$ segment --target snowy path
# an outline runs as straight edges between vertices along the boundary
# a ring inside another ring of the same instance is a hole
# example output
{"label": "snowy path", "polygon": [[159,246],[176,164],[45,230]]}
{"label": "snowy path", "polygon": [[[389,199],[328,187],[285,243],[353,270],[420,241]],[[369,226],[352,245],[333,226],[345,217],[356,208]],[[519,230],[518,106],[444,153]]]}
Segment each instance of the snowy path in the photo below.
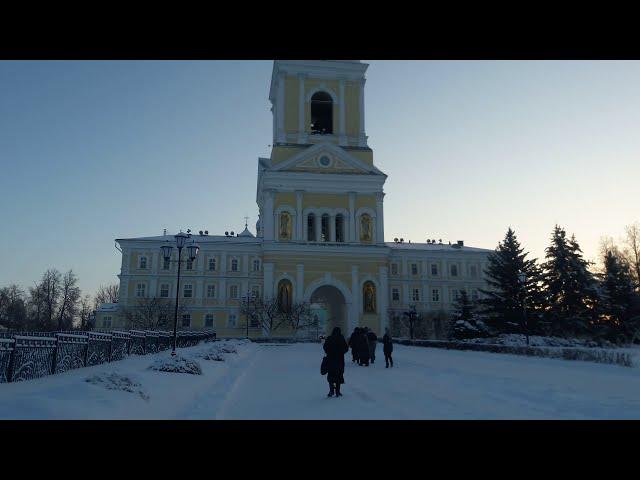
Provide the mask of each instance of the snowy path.
{"label": "snowy path", "polygon": [[[318,370],[323,353],[320,344],[271,345],[267,344],[251,344],[238,347],[238,354],[228,354],[224,363],[199,359],[204,375],[184,375],[146,370],[153,360],[169,353],[131,357],[119,362],[80,369],[27,382],[0,385],[0,418],[63,419],[640,419],[640,370],[610,365],[465,351],[453,351],[396,345],[394,353],[395,368],[385,369],[380,347],[376,364],[362,368],[352,363],[348,352],[342,398],[327,398],[328,384]],[[130,392],[109,390],[86,382],[87,376],[120,374],[138,383],[149,398]],[[206,345],[181,350],[183,354],[194,358],[213,347]]]}
{"label": "snowy path", "polygon": [[575,362],[475,352],[463,352],[413,347],[396,346],[394,354],[396,367],[385,370],[383,357],[378,356],[376,364],[364,368],[351,363],[348,353],[342,398],[327,398],[327,380],[318,373],[322,354],[320,345],[299,344],[287,346],[259,346],[254,360],[234,386],[215,416],[220,419],[537,419],[640,418],[640,372],[636,369],[582,362]]}

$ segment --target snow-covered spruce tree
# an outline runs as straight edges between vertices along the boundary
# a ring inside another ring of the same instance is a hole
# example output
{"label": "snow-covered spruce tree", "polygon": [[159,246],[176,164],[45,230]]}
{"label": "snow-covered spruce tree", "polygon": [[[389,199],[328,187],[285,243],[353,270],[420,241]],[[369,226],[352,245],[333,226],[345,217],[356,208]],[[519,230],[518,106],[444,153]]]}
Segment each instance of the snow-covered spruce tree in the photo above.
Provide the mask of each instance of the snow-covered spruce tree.
{"label": "snow-covered spruce tree", "polygon": [[466,291],[462,290],[459,297],[454,303],[454,313],[449,325],[448,337],[451,339],[463,339],[484,337],[488,336],[488,331],[486,326],[482,320],[475,314],[476,306],[470,299]]}
{"label": "snow-covered spruce tree", "polygon": [[637,322],[634,317],[639,314],[638,307],[639,300],[634,288],[634,282],[630,266],[624,258],[612,250],[607,250],[604,256],[604,271],[599,275],[600,281],[600,298],[599,309],[601,321],[600,325],[603,332],[608,339],[629,341],[636,336],[637,328]]}
{"label": "snow-covered spruce tree", "polygon": [[592,333],[597,319],[597,302],[598,298],[595,279],[588,268],[590,263],[583,259],[581,250],[574,236],[567,240],[565,229],[556,225],[553,232],[550,246],[546,248],[546,261],[543,265],[543,289],[545,305],[545,317],[551,326],[550,333],[562,335],[576,335]]}
{"label": "snow-covered spruce tree", "polygon": [[[489,255],[487,268],[484,273],[489,289],[485,290],[480,290],[484,297],[479,303],[488,325],[494,334],[509,333],[522,333],[524,329],[524,310],[525,304],[527,309],[527,318],[530,332],[534,332],[535,326],[536,313],[539,303],[539,292],[540,270],[534,260],[526,260],[528,253],[521,247],[513,230],[509,228],[503,241],[499,243],[494,253]],[[523,287],[520,280],[520,273],[526,274],[526,280]]]}

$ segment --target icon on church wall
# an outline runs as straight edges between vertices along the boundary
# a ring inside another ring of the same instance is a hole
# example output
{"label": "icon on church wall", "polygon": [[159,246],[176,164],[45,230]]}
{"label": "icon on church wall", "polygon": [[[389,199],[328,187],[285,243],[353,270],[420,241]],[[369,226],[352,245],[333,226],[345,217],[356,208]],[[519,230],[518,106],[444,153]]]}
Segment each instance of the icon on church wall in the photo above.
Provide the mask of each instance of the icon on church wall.
{"label": "icon on church wall", "polygon": [[282,212],[280,215],[280,232],[279,236],[281,240],[291,240],[291,225],[292,223],[290,214],[287,212]]}
{"label": "icon on church wall", "polygon": [[360,240],[363,241],[367,241],[367,242],[372,240],[372,222],[371,217],[367,214],[363,214],[360,219]]}
{"label": "icon on church wall", "polygon": [[278,287],[278,302],[279,308],[281,312],[290,312],[292,300],[292,283],[288,280],[284,279],[279,282]]}
{"label": "icon on church wall", "polygon": [[363,292],[364,312],[369,313],[376,313],[376,296],[375,285],[370,281],[366,281],[363,287]]}

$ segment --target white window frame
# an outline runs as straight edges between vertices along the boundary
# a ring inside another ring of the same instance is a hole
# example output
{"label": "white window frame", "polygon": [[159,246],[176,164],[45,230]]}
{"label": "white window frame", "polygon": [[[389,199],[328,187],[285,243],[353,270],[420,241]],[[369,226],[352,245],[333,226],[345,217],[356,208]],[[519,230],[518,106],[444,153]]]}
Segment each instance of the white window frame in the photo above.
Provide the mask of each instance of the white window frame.
{"label": "white window frame", "polygon": [[[170,291],[170,287],[169,284],[165,283],[164,283],[160,285],[160,298],[169,298]],[[163,295],[163,291],[166,291],[166,295]],[[166,287],[166,289],[164,288],[162,287]]]}
{"label": "white window frame", "polygon": [[[208,259],[208,270],[211,271],[216,271],[217,269],[217,261],[215,257],[213,257]],[[210,267],[214,266],[213,267],[213,268]]]}
{"label": "white window frame", "polygon": [[432,295],[431,297],[433,302],[435,303],[440,302],[440,289],[438,288],[433,288],[432,291]]}
{"label": "white window frame", "polygon": [[[411,263],[410,272],[411,270],[411,275],[415,275],[414,276],[419,274],[418,264],[414,262],[415,263]],[[415,268],[415,273],[414,270],[414,266]]]}
{"label": "white window frame", "polygon": [[234,272],[238,272],[239,270],[239,260],[236,258],[232,258],[231,261],[231,271]]}
{"label": "white window frame", "polygon": [[[439,267],[437,263],[431,263],[430,270],[432,276],[438,276],[439,274]],[[433,272],[434,268],[435,266],[435,273]]]}
{"label": "white window frame", "polygon": [[[206,292],[207,298],[216,298],[217,291],[216,286],[215,284],[208,284],[207,287],[207,294]],[[210,293],[212,288],[213,292],[212,296]]]}
{"label": "white window frame", "polygon": [[[233,300],[235,300],[239,298],[239,286],[235,284],[233,284],[229,286],[229,298]],[[234,294],[234,289],[235,291],[235,297]]]}
{"label": "white window frame", "polygon": [[254,259],[253,262],[253,271],[255,272],[259,272],[260,270],[260,260],[258,259]]}
{"label": "white window frame", "polygon": [[[139,257],[138,268],[142,270],[146,270],[148,265],[148,259],[146,255],[142,255]],[[144,267],[143,264],[143,259],[144,261]]]}
{"label": "white window frame", "polygon": [[[400,301],[400,289],[397,287],[392,287],[392,301],[396,302]],[[394,297],[398,296],[397,297],[397,298]]]}
{"label": "white window frame", "polygon": [[420,302],[420,289],[418,288],[413,288],[412,291],[412,301],[416,302]]}
{"label": "white window frame", "polygon": [[[210,314],[205,314],[204,322],[204,326],[207,327],[214,327],[215,323],[215,314],[209,313]],[[207,325],[208,319],[210,318],[211,320],[211,325]]]}
{"label": "white window frame", "polygon": [[[229,328],[233,328],[237,327],[237,315],[235,314],[229,314],[227,317],[227,325]],[[233,323],[231,320],[233,317]]]}
{"label": "white window frame", "polygon": [[[451,264],[450,267],[449,272],[451,277],[459,277],[459,272],[457,264]],[[453,272],[455,269],[455,275]]]}
{"label": "white window frame", "polygon": [[[146,298],[146,284],[144,283],[138,283],[136,286],[136,298]],[[142,295],[140,294],[142,291]]]}
{"label": "white window frame", "polygon": [[[191,314],[187,313],[181,315],[181,327],[184,328],[191,328]],[[186,317],[188,320],[188,325],[184,325],[185,319]]]}
{"label": "white window frame", "polygon": [[[183,287],[183,298],[193,298],[193,293],[194,287],[193,289],[193,284],[184,284]],[[190,295],[186,296],[187,291],[187,287],[189,287]]]}
{"label": "white window frame", "polygon": [[391,266],[391,274],[394,275],[398,275],[398,264],[396,263],[392,263]]}
{"label": "white window frame", "polygon": [[102,322],[102,327],[105,328],[112,328],[112,317],[110,316],[104,316]]}

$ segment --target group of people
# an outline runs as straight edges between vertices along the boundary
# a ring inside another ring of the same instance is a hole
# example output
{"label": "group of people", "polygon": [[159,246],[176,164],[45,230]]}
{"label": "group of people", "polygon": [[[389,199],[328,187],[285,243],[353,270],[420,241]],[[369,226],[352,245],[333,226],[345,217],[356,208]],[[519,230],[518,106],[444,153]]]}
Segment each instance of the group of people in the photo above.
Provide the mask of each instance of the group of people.
{"label": "group of people", "polygon": [[[345,366],[344,357],[350,347],[352,352],[352,362],[357,362],[360,367],[375,363],[375,354],[378,338],[374,332],[367,327],[356,327],[352,333],[348,343],[343,336],[339,327],[335,327],[330,335],[325,341],[323,348],[326,354],[327,378],[330,388],[328,397],[341,396],[340,387],[344,382],[344,370]],[[387,327],[382,342],[386,365],[386,368],[393,367],[393,361],[392,357],[393,345],[391,335]]]}

